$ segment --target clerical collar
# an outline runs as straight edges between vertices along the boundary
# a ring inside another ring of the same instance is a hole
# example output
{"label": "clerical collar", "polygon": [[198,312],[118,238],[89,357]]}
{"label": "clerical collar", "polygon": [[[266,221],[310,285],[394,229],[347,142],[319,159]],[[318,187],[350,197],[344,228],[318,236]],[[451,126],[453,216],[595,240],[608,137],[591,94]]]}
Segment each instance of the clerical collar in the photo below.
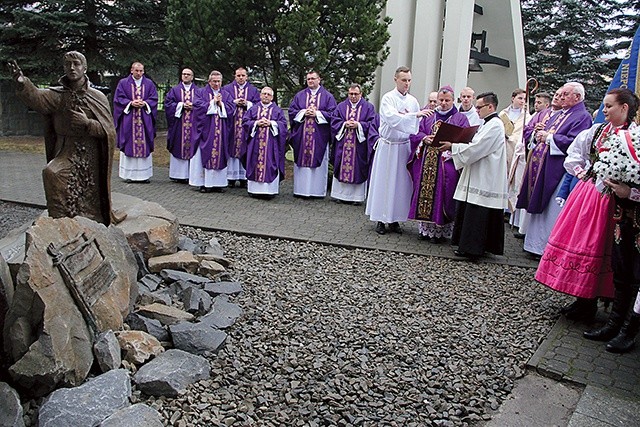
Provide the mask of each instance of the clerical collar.
{"label": "clerical collar", "polygon": [[245,89],[244,88],[247,84],[247,82],[245,82],[245,83],[241,85],[239,84],[236,85],[241,89]]}
{"label": "clerical collar", "polygon": [[137,79],[132,75],[133,80],[137,87],[140,87],[142,82],[142,77],[139,79]]}
{"label": "clerical collar", "polygon": [[192,83],[189,83],[187,84],[183,82],[183,85],[186,90],[190,90]]}
{"label": "clerical collar", "polygon": [[261,103],[262,106],[266,108],[267,107],[271,106],[272,102],[271,102],[267,104]]}
{"label": "clerical collar", "polygon": [[311,90],[312,95],[317,95],[315,94],[319,91],[320,87],[319,85],[318,88],[314,89],[310,89],[309,87],[310,92]]}
{"label": "clerical collar", "polygon": [[355,108],[358,104],[360,101],[359,101],[355,103],[354,103],[350,101],[349,101],[352,107]]}
{"label": "clerical collar", "polygon": [[460,110],[459,111],[463,113],[466,112],[471,112],[473,110],[474,106],[472,105],[468,108],[470,109],[465,110],[463,106],[462,107],[462,103],[460,106]]}
{"label": "clerical collar", "polygon": [[497,112],[493,112],[484,118],[484,122],[486,123],[493,118],[498,116]]}
{"label": "clerical collar", "polygon": [[404,93],[402,93],[396,88],[397,93],[403,97],[405,97],[408,93],[408,91],[403,94]]}
{"label": "clerical collar", "polygon": [[453,110],[453,107],[445,111],[437,110],[437,114],[438,113],[441,115],[446,115]]}

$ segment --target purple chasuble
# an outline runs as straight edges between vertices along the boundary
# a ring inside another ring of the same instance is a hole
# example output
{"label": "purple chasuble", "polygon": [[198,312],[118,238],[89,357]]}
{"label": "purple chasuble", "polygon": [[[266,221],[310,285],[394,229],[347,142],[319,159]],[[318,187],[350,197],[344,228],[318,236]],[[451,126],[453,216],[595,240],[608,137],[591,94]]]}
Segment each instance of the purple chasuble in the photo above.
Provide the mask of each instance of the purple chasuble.
{"label": "purple chasuble", "polygon": [[164,105],[168,127],[167,138],[167,148],[176,159],[189,160],[192,156],[193,120],[194,110],[189,111],[183,108],[180,117],[175,117],[176,108],[181,101],[183,103],[190,102],[195,105],[195,97],[198,90],[195,84],[191,84],[190,90],[186,90],[182,82],[172,88],[166,95]]}
{"label": "purple chasuble", "polygon": [[[288,112],[291,126],[290,143],[293,149],[296,166],[314,168],[320,166],[324,157],[327,145],[331,138],[331,128],[330,123],[331,115],[336,107],[336,103],[334,97],[321,85],[314,96],[309,88],[307,88],[297,93],[291,103]],[[294,119],[300,110],[306,109],[312,105],[321,112],[327,121],[327,124],[319,124],[315,117],[303,117],[302,123],[295,121]]]}
{"label": "purple chasuble", "polygon": [[[284,113],[274,102],[265,107],[260,101],[244,114],[243,122],[244,131],[247,136],[247,149],[241,161],[246,170],[247,179],[256,182],[271,183],[279,174],[284,180],[285,172],[285,160],[287,125]],[[251,136],[255,122],[263,118],[277,122],[278,135],[274,137],[271,127],[255,127],[255,136]]]}
{"label": "purple chasuble", "polygon": [[411,148],[411,154],[407,165],[413,182],[413,190],[409,218],[414,219],[434,222],[439,225],[445,225],[453,221],[455,214],[455,202],[453,198],[460,174],[456,169],[452,160],[443,158],[442,154],[439,149],[428,145],[423,146],[420,155],[416,155],[416,150],[424,137],[435,133],[440,123],[444,122],[463,127],[470,127],[466,116],[454,107],[444,115],[437,111],[432,115],[421,119],[418,133],[410,136]]}
{"label": "purple chasuble", "polygon": [[[229,157],[241,158],[246,150],[246,143],[247,137],[244,133],[243,124],[243,117],[247,111],[247,106],[236,105],[236,110],[233,119],[233,125],[231,129],[229,153]],[[227,92],[232,96],[232,100],[240,98],[249,101],[255,105],[260,102],[260,91],[247,81],[242,89],[234,79],[234,81],[222,87],[222,90]]]}
{"label": "purple chasuble", "polygon": [[219,92],[222,96],[222,102],[226,108],[227,118],[222,118],[219,114],[207,114],[210,105],[210,101],[214,98],[214,92],[210,85],[208,85],[198,91],[194,108],[195,144],[193,144],[193,155],[199,146],[203,167],[206,169],[221,170],[227,167],[229,143],[235,108],[232,97],[228,92],[222,90]]}
{"label": "purple chasuble", "polygon": [[[376,115],[374,105],[362,98],[354,107],[348,99],[338,104],[331,118],[332,140],[335,145],[334,153],[331,160],[334,167],[334,177],[341,182],[351,184],[360,184],[368,180],[369,166],[369,161],[371,154],[368,141],[371,127]],[[353,129],[344,128],[343,136],[339,141],[337,137],[344,123],[349,120],[354,120],[362,125],[365,141],[359,142],[357,134],[357,128]]]}
{"label": "purple chasuble", "polygon": [[[117,134],[117,146],[126,156],[140,158],[148,157],[150,153],[154,151],[155,128],[157,113],[158,96],[155,84],[143,75],[141,85],[137,87],[132,76],[120,80],[114,94],[114,123]],[[145,107],[137,108],[128,105],[135,99],[140,99],[146,102],[151,110],[149,115]],[[125,113],[126,106],[130,109]]]}
{"label": "purple chasuble", "polygon": [[544,142],[538,143],[529,155],[521,189],[518,198],[516,208],[525,208],[528,213],[539,214],[546,208],[565,172],[563,164],[566,157],[566,153],[569,146],[580,132],[591,127],[592,119],[583,102],[581,102],[565,111],[561,111],[546,122],[545,130],[552,134],[556,146],[562,151],[564,155],[550,155],[550,146]]}

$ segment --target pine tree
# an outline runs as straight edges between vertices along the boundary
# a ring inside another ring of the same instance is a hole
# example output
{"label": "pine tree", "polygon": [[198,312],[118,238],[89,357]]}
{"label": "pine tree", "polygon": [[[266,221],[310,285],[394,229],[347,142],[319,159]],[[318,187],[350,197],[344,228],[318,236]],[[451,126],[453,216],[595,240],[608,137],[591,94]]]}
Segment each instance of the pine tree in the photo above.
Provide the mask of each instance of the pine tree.
{"label": "pine tree", "polygon": [[87,57],[91,82],[99,83],[103,72],[126,74],[132,61],[140,61],[151,67],[168,61],[164,28],[164,20],[166,13],[166,0],[64,0],[60,1],[44,0],[39,2],[15,0],[4,0],[0,5],[0,61],[5,62],[10,59],[16,59],[26,75],[42,83],[54,82],[61,74],[62,54],[70,50],[78,50]]}
{"label": "pine tree", "polygon": [[624,23],[619,13],[622,9],[621,2],[614,0],[521,0],[528,76],[534,77],[539,81],[541,90],[552,93],[568,81],[577,81],[582,83],[586,90],[586,105],[593,110],[599,105],[608,87],[608,83],[614,72],[609,64],[616,51],[614,41],[620,38]]}
{"label": "pine tree", "polygon": [[389,53],[385,45],[389,37],[387,29],[390,19],[378,19],[386,0],[355,0],[348,2],[337,0],[278,1],[270,0],[259,2],[240,0],[233,2],[217,0],[198,0],[185,4],[178,0],[169,0],[167,26],[170,44],[180,56],[180,62],[195,68],[198,73],[206,75],[213,69],[220,70],[229,81],[236,67],[244,66],[250,69],[253,81],[257,79],[274,88],[280,96],[279,102],[284,105],[296,91],[304,87],[306,71],[317,70],[323,77],[323,84],[337,96],[343,96],[349,83],[358,82],[368,88],[372,86],[373,74]]}

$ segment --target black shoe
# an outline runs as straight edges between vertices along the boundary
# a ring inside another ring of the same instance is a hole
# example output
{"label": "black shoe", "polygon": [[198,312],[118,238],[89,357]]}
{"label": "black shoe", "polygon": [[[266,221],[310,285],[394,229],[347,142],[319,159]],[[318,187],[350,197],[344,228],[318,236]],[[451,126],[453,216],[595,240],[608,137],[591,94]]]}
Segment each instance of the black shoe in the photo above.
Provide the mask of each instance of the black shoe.
{"label": "black shoe", "polygon": [[458,249],[454,250],[454,255],[459,256],[457,257],[462,257],[473,260],[474,260],[480,257],[477,255],[470,254],[466,252],[465,252]]}
{"label": "black shoe", "polygon": [[402,230],[398,222],[394,222],[390,224],[389,225],[389,230],[394,233],[401,234],[402,234]]}
{"label": "black shoe", "polygon": [[440,244],[445,242],[446,240],[446,238],[444,237],[433,237],[432,239],[431,237],[431,242],[435,244]]}
{"label": "black shoe", "polygon": [[625,353],[633,349],[635,342],[635,337],[637,334],[640,327],[640,315],[635,314],[631,314],[629,318],[626,320],[617,336],[608,342],[605,347],[606,351],[614,353]]}
{"label": "black shoe", "polygon": [[578,307],[580,303],[580,299],[578,297],[576,300],[569,304],[564,306],[560,309],[560,313],[564,315],[574,310]]}
{"label": "black shoe", "polygon": [[240,188],[247,188],[247,180],[238,180],[238,184]]}
{"label": "black shoe", "polygon": [[235,184],[235,180],[228,180],[228,186],[229,188],[233,188]]}
{"label": "black shoe", "polygon": [[204,186],[201,186],[199,190],[200,193],[211,193],[213,191],[212,188],[208,188]]}
{"label": "black shoe", "polygon": [[583,337],[590,340],[599,341],[609,341],[616,337],[620,330],[621,326],[608,321],[605,325],[599,328],[583,332]]}
{"label": "black shoe", "polygon": [[516,232],[514,232],[513,235],[516,239],[524,239],[526,235],[522,233]]}
{"label": "black shoe", "polygon": [[419,240],[426,241],[430,241],[430,238],[429,237],[425,235],[419,234],[418,237]]}
{"label": "black shoe", "polygon": [[225,187],[211,187],[209,192],[222,193],[224,193],[226,191]]}
{"label": "black shoe", "polygon": [[378,234],[382,235],[386,234],[385,224],[382,222],[377,222],[377,224],[375,230]]}

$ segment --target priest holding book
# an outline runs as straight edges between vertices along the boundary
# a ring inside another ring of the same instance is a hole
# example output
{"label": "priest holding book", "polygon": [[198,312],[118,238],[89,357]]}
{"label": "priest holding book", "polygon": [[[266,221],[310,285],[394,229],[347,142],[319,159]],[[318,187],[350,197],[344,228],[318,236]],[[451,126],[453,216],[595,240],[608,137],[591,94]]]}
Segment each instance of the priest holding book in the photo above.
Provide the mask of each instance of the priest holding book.
{"label": "priest holding book", "polygon": [[419,237],[437,243],[442,243],[452,235],[455,212],[455,202],[453,197],[460,174],[456,169],[451,158],[451,152],[447,150],[442,152],[432,144],[435,134],[443,123],[454,125],[460,128],[465,128],[469,127],[468,119],[454,107],[454,91],[449,85],[438,90],[437,107],[431,115],[422,118],[418,133],[410,136],[411,148],[411,154],[407,165],[413,181],[413,190],[409,218],[419,221]]}
{"label": "priest holding book", "polygon": [[470,143],[466,144],[443,141],[440,148],[443,152],[449,150],[456,169],[463,170],[453,198],[458,202],[452,239],[452,245],[458,245],[458,249],[453,252],[458,256],[472,258],[481,257],[486,251],[495,255],[502,255],[504,251],[504,210],[508,204],[505,135],[504,125],[497,113],[498,98],[492,91],[478,95],[476,102],[476,109],[479,115],[484,121]]}

